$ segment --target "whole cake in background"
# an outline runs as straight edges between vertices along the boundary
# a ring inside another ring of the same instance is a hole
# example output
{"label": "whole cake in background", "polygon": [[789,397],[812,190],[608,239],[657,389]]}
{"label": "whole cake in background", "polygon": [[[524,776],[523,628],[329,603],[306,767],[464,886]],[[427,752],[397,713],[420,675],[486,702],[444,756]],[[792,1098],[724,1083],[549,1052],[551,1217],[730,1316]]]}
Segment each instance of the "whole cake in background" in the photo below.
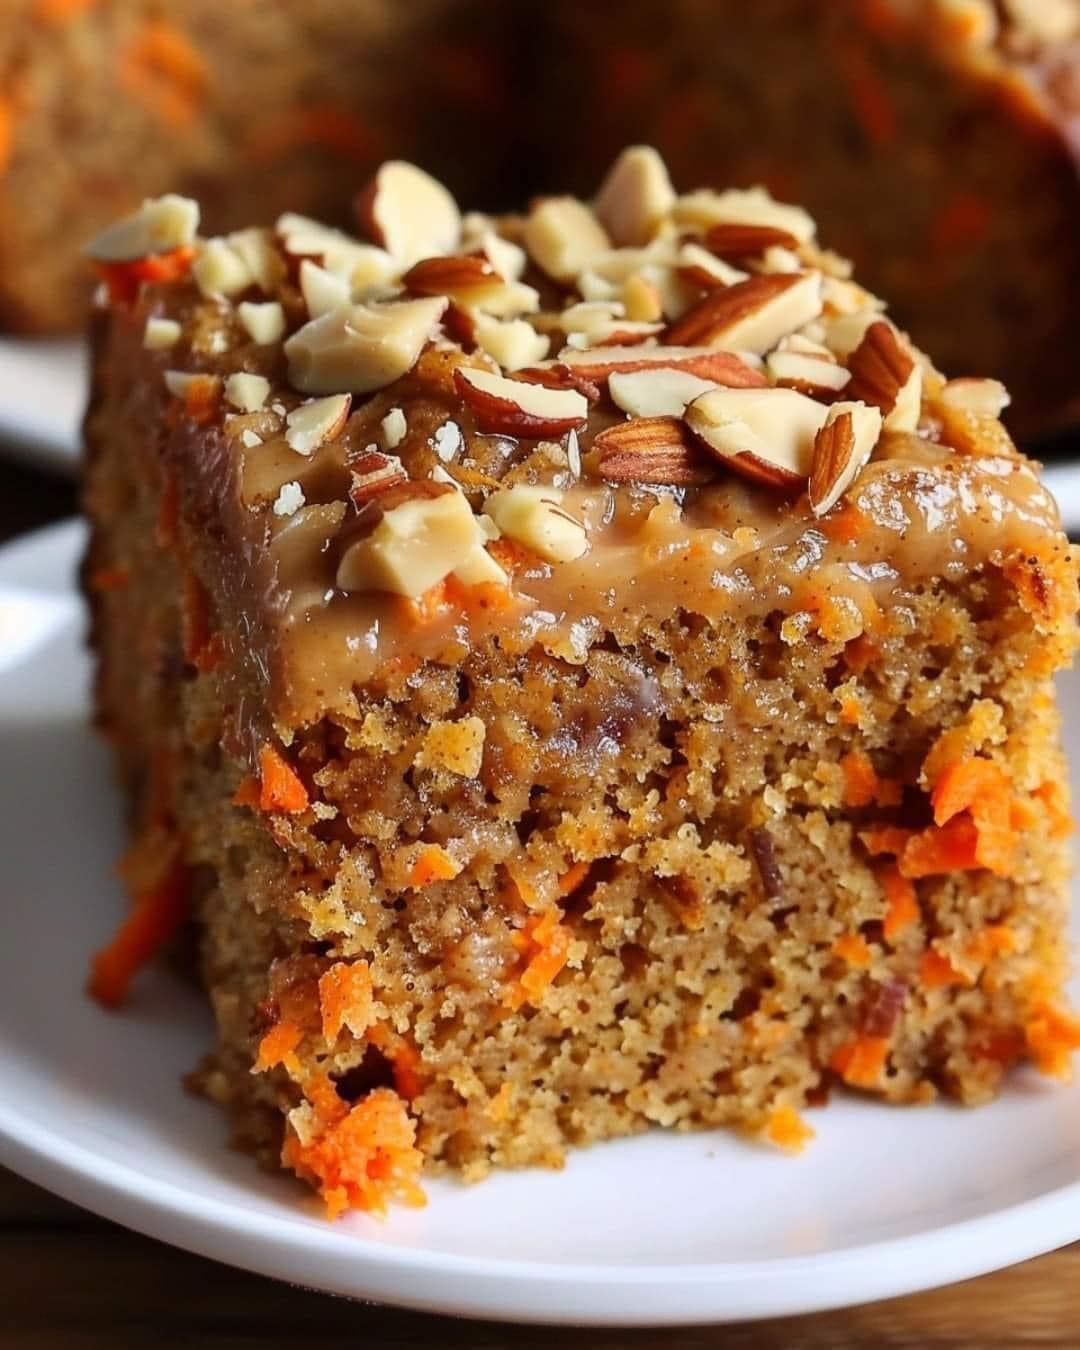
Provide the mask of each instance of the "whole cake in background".
{"label": "whole cake in background", "polygon": [[942,377],[817,237],[810,215],[754,190],[676,192],[657,153],[640,147],[622,153],[592,200],[540,198],[523,217],[464,216],[442,184],[400,160],[383,165],[359,201],[366,240],[289,213],[268,228],[200,238],[196,203],[178,196],[150,201],[91,244],[101,275],[85,476],[97,713],[131,800],[130,914],[94,962],[91,991],[118,1005],[142,963],[190,920],[218,1039],[196,1083],[229,1112],[241,1143],[317,1186],[333,1213],[417,1198],[420,1167],[480,1177],[492,1167],[560,1163],[567,1148],[648,1128],[730,1125],[790,1149],[812,1135],[803,1112],[842,1086],[894,1102],[987,1101],[1020,1062],[1065,1076],[1080,1028],[1065,1006],[1069,808],[1052,679],[1076,645],[1077,564],[1049,496],[998,420],[1009,396],[994,379]]}
{"label": "whole cake in background", "polygon": [[1072,329],[1080,300],[1080,137],[1080,0],[639,0],[611,8],[578,0],[409,0],[244,0],[176,0],[165,9],[142,0],[9,0],[0,36],[0,324],[28,332],[80,327],[87,297],[71,222],[88,233],[153,193],[182,190],[202,199],[208,229],[225,230],[290,208],[344,225],[353,192],[380,159],[399,156],[422,161],[462,197],[494,208],[539,191],[589,190],[622,144],[638,139],[658,144],[682,181],[718,186],[765,184],[780,199],[804,202],[835,247],[854,260],[865,283],[887,295],[916,341],[946,369],[968,366],[1006,381],[1015,399],[1008,422],[1024,438],[1076,421],[1080,360]]}

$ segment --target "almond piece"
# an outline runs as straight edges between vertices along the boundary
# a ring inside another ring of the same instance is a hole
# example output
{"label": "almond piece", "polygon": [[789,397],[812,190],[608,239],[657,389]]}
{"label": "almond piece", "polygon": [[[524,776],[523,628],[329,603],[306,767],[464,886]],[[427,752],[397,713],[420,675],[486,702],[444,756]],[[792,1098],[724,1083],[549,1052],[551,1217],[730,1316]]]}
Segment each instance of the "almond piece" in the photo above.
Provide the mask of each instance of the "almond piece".
{"label": "almond piece", "polygon": [[588,413],[588,400],[575,390],[560,390],[508,378],[470,367],[460,367],[454,371],[455,384],[462,399],[473,412],[481,431],[515,436],[540,437],[558,437],[585,424]]}
{"label": "almond piece", "polygon": [[422,259],[411,267],[402,278],[402,284],[411,294],[423,296],[445,295],[462,304],[475,305],[486,295],[492,295],[503,290],[507,284],[490,262],[481,257],[453,255]]}
{"label": "almond piece", "polygon": [[749,274],[732,266],[698,244],[687,242],[680,248],[676,262],[677,274],[685,281],[702,289],[710,290],[720,286],[733,286],[748,279]]}
{"label": "almond piece", "polygon": [[588,537],[584,524],[561,508],[562,493],[558,488],[515,483],[512,487],[496,490],[485,500],[484,511],[503,535],[535,552],[543,559],[553,562],[570,562],[584,554],[588,548]]}
{"label": "almond piece", "polygon": [[465,252],[482,252],[506,281],[519,281],[527,266],[528,260],[525,251],[517,244],[499,234],[497,222],[490,216],[477,212],[471,212],[463,216],[461,246]]}
{"label": "almond piece", "polygon": [[640,417],[605,429],[593,440],[593,449],[599,453],[598,472],[608,481],[652,485],[689,485],[706,483],[715,477],[715,470],[691,439],[686,427],[679,418],[671,416]]}
{"label": "almond piece", "polygon": [[818,272],[753,276],[731,287],[712,291],[667,329],[665,341],[673,345],[707,345],[762,354],[775,346],[780,339],[815,319],[821,312],[821,278]]}
{"label": "almond piece", "polygon": [[226,237],[229,245],[245,264],[258,288],[268,294],[273,293],[286,275],[285,265],[275,244],[272,232],[266,229],[254,227],[232,232]]}
{"label": "almond piece", "polygon": [[286,417],[286,441],[290,448],[301,455],[309,456],[339,433],[347,420],[352,398],[349,394],[337,394],[326,397],[308,401],[293,409]]}
{"label": "almond piece", "polygon": [[946,382],[940,396],[942,401],[950,408],[984,417],[999,418],[1011,402],[1011,397],[1005,386],[999,380],[988,378],[960,377]]}
{"label": "almond piece", "polygon": [[676,196],[663,160],[656,150],[648,146],[632,146],[622,151],[606,176],[594,202],[594,209],[597,217],[616,245],[643,245],[649,241],[675,202]]}
{"label": "almond piece", "polygon": [[869,326],[861,342],[849,356],[848,365],[852,377],[847,389],[850,398],[873,405],[882,411],[886,431],[914,431],[918,423],[921,407],[922,376],[920,366],[898,337],[891,324],[884,320],[878,320]]}
{"label": "almond piece", "polygon": [[746,190],[732,189],[722,192],[704,189],[679,197],[672,210],[672,215],[677,224],[705,231],[718,224],[764,225],[780,229],[790,234],[800,243],[808,243],[815,234],[814,220],[802,208],[775,201],[763,188],[757,187]]}
{"label": "almond piece", "polygon": [[351,474],[350,498],[358,508],[365,506],[369,501],[387,491],[408,481],[408,476],[399,458],[381,452],[370,446],[366,451],[348,461]]}
{"label": "almond piece", "polygon": [[137,211],[115,222],[92,239],[83,249],[85,256],[100,262],[128,262],[190,246],[194,243],[199,222],[199,205],[193,200],[172,194],[144,201]]}
{"label": "almond piece", "polygon": [[541,361],[546,357],[550,344],[549,338],[535,329],[525,319],[501,320],[482,314],[476,314],[473,324],[473,335],[476,344],[496,361],[506,371],[515,371],[525,366]]}
{"label": "almond piece", "polygon": [[310,319],[315,319],[348,305],[351,300],[351,289],[347,282],[305,257],[300,263],[299,276],[300,287]]}
{"label": "almond piece", "polygon": [[550,362],[520,369],[515,375],[519,381],[537,384],[549,389],[562,390],[574,390],[579,393],[591,403],[597,402],[601,396],[601,388],[582,373],[573,371],[567,364],[556,362]]}
{"label": "almond piece", "polygon": [[788,491],[804,487],[812,466],[814,441],[829,412],[825,406],[792,390],[767,388],[763,390],[719,389],[705,393],[687,407],[684,421],[713,455],[744,476]]}
{"label": "almond piece", "polygon": [[823,314],[819,322],[824,331],[824,340],[831,352],[843,361],[859,346],[868,330],[874,323],[882,321],[881,310],[870,307],[865,307],[852,312],[833,315]]}
{"label": "almond piece", "polygon": [[270,382],[265,377],[255,374],[238,372],[230,375],[225,379],[224,392],[226,401],[243,412],[254,412],[262,408],[270,392]]}
{"label": "almond piece", "polygon": [[639,273],[634,273],[624,282],[620,292],[620,300],[624,307],[626,316],[630,321],[653,323],[661,320],[664,316],[663,297],[659,286]]}
{"label": "almond piece", "polygon": [[388,489],[369,501],[343,535],[343,548],[335,577],[338,588],[348,592],[377,590],[416,598],[450,574],[484,543],[484,535],[463,493],[447,485],[420,479]]}
{"label": "almond piece", "polygon": [[576,375],[600,384],[615,372],[630,372],[661,367],[690,372],[714,383],[728,387],[759,387],[767,384],[765,377],[732,352],[703,347],[683,347],[662,345],[654,347],[635,347],[630,349],[614,347],[579,350],[564,348],[551,364],[567,367]]}
{"label": "almond piece", "polygon": [[394,407],[381,419],[380,426],[385,450],[392,450],[398,447],[406,437],[408,430],[408,425],[403,409],[399,407]]}
{"label": "almond piece", "polygon": [[657,367],[630,372],[614,372],[609,376],[608,389],[613,402],[623,411],[637,418],[681,417],[687,405],[702,394],[715,387],[715,382],[704,379],[688,371],[670,367]]}
{"label": "almond piece", "polygon": [[840,365],[829,355],[824,357],[791,350],[777,350],[766,356],[765,367],[772,384],[778,387],[794,389],[811,397],[826,400],[834,399],[850,382],[850,372]]}
{"label": "almond piece", "polygon": [[382,165],[356,202],[357,215],[371,236],[386,249],[400,266],[409,267],[421,258],[453,252],[457,248],[461,233],[461,216],[454,198],[443,185],[422,170],[405,161],[388,161]]}
{"label": "almond piece", "polygon": [[234,296],[254,284],[252,272],[243,258],[224,238],[211,238],[203,243],[192,267],[192,275],[203,295],[214,299]]}
{"label": "almond piece", "polygon": [[490,556],[485,547],[477,546],[454,570],[454,577],[465,585],[472,586],[485,584],[507,586],[509,582],[509,577],[503,568]]}
{"label": "almond piece", "polygon": [[570,282],[581,272],[589,268],[594,258],[610,249],[611,241],[594,214],[587,205],[573,197],[549,197],[538,202],[530,212],[525,224],[524,243],[534,262],[546,273],[557,281]]}
{"label": "almond piece", "polygon": [[775,225],[728,221],[713,225],[706,232],[704,239],[705,247],[720,258],[728,261],[761,256],[768,249],[775,247],[790,249],[797,247],[799,241],[790,231]]}
{"label": "almond piece", "polygon": [[824,516],[853,483],[869,459],[882,433],[882,419],[880,410],[860,402],[843,402],[832,406],[814,441],[812,469],[808,489],[809,502],[815,516]]}
{"label": "almond piece", "polygon": [[174,320],[162,317],[152,316],[147,319],[144,330],[143,345],[146,350],[162,350],[170,348],[176,344],[181,336],[182,330],[180,323]]}
{"label": "almond piece", "polygon": [[253,342],[259,345],[270,345],[280,340],[285,330],[285,317],[283,308],[279,302],[256,302],[244,301],[237,306],[237,317]]}
{"label": "almond piece", "polygon": [[449,302],[443,296],[378,305],[355,305],[331,312],[306,324],[286,341],[283,348],[288,359],[290,383],[301,392],[312,394],[367,393],[388,386],[413,368],[425,344],[432,338]]}

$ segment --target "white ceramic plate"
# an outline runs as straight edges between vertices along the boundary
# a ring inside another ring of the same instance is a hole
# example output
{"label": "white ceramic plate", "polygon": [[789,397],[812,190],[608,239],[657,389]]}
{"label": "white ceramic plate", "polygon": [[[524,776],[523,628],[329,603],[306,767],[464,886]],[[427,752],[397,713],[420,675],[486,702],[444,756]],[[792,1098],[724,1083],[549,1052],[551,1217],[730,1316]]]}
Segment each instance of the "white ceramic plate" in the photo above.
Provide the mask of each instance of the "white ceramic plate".
{"label": "white ceramic plate", "polygon": [[[258,1272],[342,1294],[446,1312],[542,1322],[632,1324],[735,1320],[812,1310],[908,1292],[983,1273],[1080,1238],[1080,1092],[1020,1074],[999,1102],[976,1113],[941,1105],[904,1111],[846,1099],[812,1115],[819,1139],[797,1160],[722,1134],[675,1135],[661,1132],[575,1153],[562,1174],[534,1171],[500,1175],[476,1187],[432,1182],[426,1210],[396,1209],[384,1223],[356,1214],[331,1226],[291,1180],[267,1176],[225,1146],[225,1125],[214,1108],[183,1093],[178,1082],[207,1045],[210,1023],[198,995],[164,970],[147,973],[129,1010],[109,1015],[87,1001],[82,991],[88,955],[109,932],[124,905],[110,871],[122,839],[119,804],[110,788],[105,751],[86,728],[88,664],[81,645],[82,615],[70,582],[83,530],[66,523],[0,551],[0,822],[5,870],[0,975],[0,1162],[82,1205],[163,1240]],[[1062,683],[1074,764],[1080,765],[1079,679]]]}

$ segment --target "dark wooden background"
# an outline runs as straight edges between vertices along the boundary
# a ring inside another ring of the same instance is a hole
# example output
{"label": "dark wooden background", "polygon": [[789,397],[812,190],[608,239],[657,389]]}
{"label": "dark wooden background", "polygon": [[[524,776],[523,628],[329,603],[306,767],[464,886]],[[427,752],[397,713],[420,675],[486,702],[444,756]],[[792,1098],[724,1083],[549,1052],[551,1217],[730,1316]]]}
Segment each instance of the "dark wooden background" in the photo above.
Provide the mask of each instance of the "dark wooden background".
{"label": "dark wooden background", "polygon": [[[1080,1350],[1080,1245],[999,1274],[937,1292],[834,1313],[745,1326],[629,1331],[550,1329],[467,1322],[346,1302],[238,1272],[148,1240],[90,1215],[0,1170],[0,1350],[237,1350],[300,1350],[359,1346],[444,1350],[454,1347],[581,1350],[609,1350],[613,1347],[665,1350],[987,1350]],[[73,512],[76,496],[70,484],[0,461],[0,541]]]}

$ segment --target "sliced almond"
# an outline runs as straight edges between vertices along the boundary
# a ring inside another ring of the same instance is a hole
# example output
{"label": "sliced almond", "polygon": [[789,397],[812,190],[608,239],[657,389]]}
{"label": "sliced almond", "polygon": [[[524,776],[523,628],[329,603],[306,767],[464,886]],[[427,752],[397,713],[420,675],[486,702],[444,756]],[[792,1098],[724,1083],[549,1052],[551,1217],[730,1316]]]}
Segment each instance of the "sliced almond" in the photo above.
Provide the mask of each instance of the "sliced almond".
{"label": "sliced almond", "polygon": [[473,321],[473,335],[475,343],[490,356],[506,371],[514,371],[542,360],[546,357],[551,340],[523,319],[501,320],[478,313]]}
{"label": "sliced almond", "polygon": [[640,273],[635,273],[626,279],[620,291],[620,300],[624,307],[626,316],[630,321],[652,323],[661,320],[664,316],[663,294],[660,287]]}
{"label": "sliced almond", "polygon": [[300,287],[310,319],[315,319],[348,305],[351,300],[351,288],[345,280],[304,257],[300,264],[299,273]]}
{"label": "sliced almond", "polygon": [[611,242],[605,230],[587,205],[573,197],[549,197],[534,205],[525,223],[524,243],[534,262],[556,281],[571,282],[576,275],[590,267],[595,258],[610,249]]}
{"label": "sliced almond", "polygon": [[676,197],[664,161],[654,148],[646,146],[633,146],[623,150],[607,174],[594,202],[596,216],[617,245],[643,245],[651,239],[660,223],[670,211]]}
{"label": "sliced almond", "polygon": [[489,585],[507,586],[510,579],[505,571],[491,556],[484,547],[478,546],[470,552],[464,560],[454,568],[453,576],[466,586]]}
{"label": "sliced almond", "polygon": [[520,246],[499,234],[496,222],[489,216],[479,213],[467,213],[463,219],[461,242],[462,248],[468,252],[478,251],[483,253],[503,278],[508,281],[519,281],[527,266],[527,254]]}
{"label": "sliced almond", "polygon": [[812,467],[808,488],[809,501],[814,515],[820,517],[827,513],[853,483],[873,452],[882,432],[882,418],[880,410],[860,402],[841,402],[830,408],[825,421],[814,439]]}
{"label": "sliced almond", "polygon": [[457,248],[461,233],[461,216],[454,198],[443,185],[419,168],[404,161],[389,161],[382,165],[357,202],[357,214],[371,234],[401,266],[408,267],[421,258],[453,252]]}
{"label": "sliced almond", "polygon": [[588,413],[588,400],[578,391],[547,388],[541,385],[510,379],[471,367],[460,367],[454,371],[455,384],[461,397],[474,413],[479,427],[483,432],[532,437],[558,437],[585,424]]}
{"label": "sliced almond", "polygon": [[236,316],[254,343],[261,345],[270,345],[280,340],[285,330],[285,318],[284,311],[280,303],[275,301],[261,303],[248,301],[239,303]]}
{"label": "sliced almond", "polygon": [[630,372],[661,367],[689,372],[713,383],[734,388],[764,386],[767,382],[764,376],[734,353],[705,347],[684,347],[663,345],[652,347],[635,347],[630,349],[618,347],[594,348],[584,351],[564,348],[551,365],[565,366],[576,375],[600,384],[615,372]]}
{"label": "sliced almond", "polygon": [[716,387],[716,383],[684,370],[671,367],[657,367],[629,372],[614,372],[609,376],[608,387],[612,400],[620,409],[637,418],[681,417],[687,405],[702,394]]}
{"label": "sliced almond", "polygon": [[273,515],[280,517],[287,518],[292,516],[306,504],[306,497],[298,481],[291,481],[282,485],[272,507]]}
{"label": "sliced almond", "polygon": [[238,372],[228,376],[225,381],[224,392],[226,401],[243,412],[256,412],[263,407],[270,392],[270,382],[265,377],[255,374]]}
{"label": "sliced almond", "polygon": [[849,356],[848,365],[852,377],[847,392],[852,399],[870,404],[880,409],[884,415],[885,429],[893,431],[914,431],[918,423],[921,407],[922,375],[920,366],[887,321],[880,319],[869,326],[860,344]]}
{"label": "sliced almond", "polygon": [[599,453],[597,468],[601,476],[612,482],[625,482],[646,485],[688,485],[705,483],[716,475],[703,453],[692,440],[686,426],[679,418],[671,416],[638,417],[606,429],[593,440],[593,450]]}
{"label": "sliced almond", "polygon": [[668,329],[665,340],[674,345],[707,345],[762,354],[774,347],[782,338],[815,319],[821,312],[821,278],[817,272],[755,276],[730,287],[711,291]]}
{"label": "sliced almond", "polygon": [[211,238],[203,244],[192,267],[192,274],[201,292],[209,298],[232,297],[254,284],[253,274],[241,254],[224,238]]}
{"label": "sliced almond", "polygon": [[685,282],[700,289],[711,290],[719,286],[730,287],[748,279],[749,274],[734,267],[698,244],[689,241],[680,248],[676,263],[678,274]]}
{"label": "sliced almond", "polygon": [[868,330],[874,323],[882,321],[882,315],[879,309],[871,308],[862,308],[852,312],[833,315],[823,314],[820,322],[824,331],[824,339],[830,350],[841,359],[845,359],[860,345]]}
{"label": "sliced almond", "polygon": [[285,439],[291,449],[305,456],[309,456],[339,433],[347,420],[352,397],[348,394],[338,394],[305,402],[287,414]]}
{"label": "sliced almond", "polygon": [[350,497],[356,507],[362,507],[371,500],[392,488],[400,486],[408,480],[408,476],[399,458],[379,452],[373,447],[369,447],[366,451],[349,461],[351,476]]}
{"label": "sliced almond", "polygon": [[704,189],[679,197],[672,210],[673,219],[679,224],[706,231],[719,224],[759,225],[777,228],[791,235],[800,243],[810,242],[816,232],[813,220],[802,208],[777,202],[761,187],[746,190],[732,189],[722,192]]}
{"label": "sliced almond", "polygon": [[144,201],[138,210],[109,226],[90,241],[84,248],[85,255],[99,262],[128,262],[190,246],[194,243],[199,222],[199,205],[193,200],[172,194]]}
{"label": "sliced almond", "polygon": [[285,266],[269,230],[258,228],[250,228],[229,233],[226,241],[247,267],[256,285],[266,293],[272,293],[285,277]]}
{"label": "sliced almond", "polygon": [[289,378],[294,387],[305,393],[317,394],[347,392],[367,393],[389,385],[412,369],[426,343],[432,338],[448,303],[444,296],[380,305],[355,305],[329,313],[306,324],[286,341],[283,347],[289,363]]}
{"label": "sliced almond", "polygon": [[143,345],[147,350],[162,350],[170,348],[176,344],[183,332],[180,323],[174,320],[162,317],[152,316],[147,319],[144,330]]}
{"label": "sliced almond", "polygon": [[952,409],[998,419],[1011,402],[1011,397],[1005,386],[998,379],[962,377],[947,381],[941,393],[941,400]]}
{"label": "sliced almond", "polygon": [[505,285],[505,281],[489,261],[482,257],[454,255],[422,259],[411,267],[402,277],[402,285],[414,295],[445,295],[464,304],[473,304],[485,294],[498,291]]}
{"label": "sliced almond", "polygon": [[704,235],[705,246],[720,259],[729,260],[761,256],[766,250],[775,247],[794,249],[800,241],[788,230],[775,225],[734,221],[723,221],[710,227]]}
{"label": "sliced almond", "polygon": [[525,546],[546,560],[553,562],[569,562],[583,555],[588,549],[588,536],[584,524],[561,508],[562,493],[557,488],[523,484],[517,484],[492,493],[485,502],[484,512],[495,524],[503,535]]}
{"label": "sliced almond", "polygon": [[485,542],[483,535],[464,494],[446,485],[423,480],[388,489],[367,503],[352,526],[337,568],[336,585],[344,591],[381,591],[417,598],[452,572]]}
{"label": "sliced almond", "polygon": [[797,490],[804,486],[812,468],[814,440],[829,411],[820,403],[794,391],[772,388],[763,390],[725,389],[705,393],[688,406],[684,420],[710,452],[742,475],[780,489]]}
{"label": "sliced almond", "polygon": [[827,400],[834,398],[846,387],[850,380],[850,372],[840,365],[829,355],[825,356],[789,351],[776,350],[766,357],[765,367],[771,383],[778,387],[794,389],[811,397]]}
{"label": "sliced almond", "polygon": [[388,450],[394,450],[404,440],[408,430],[407,420],[402,408],[396,407],[391,409],[381,421],[380,426],[384,447]]}

